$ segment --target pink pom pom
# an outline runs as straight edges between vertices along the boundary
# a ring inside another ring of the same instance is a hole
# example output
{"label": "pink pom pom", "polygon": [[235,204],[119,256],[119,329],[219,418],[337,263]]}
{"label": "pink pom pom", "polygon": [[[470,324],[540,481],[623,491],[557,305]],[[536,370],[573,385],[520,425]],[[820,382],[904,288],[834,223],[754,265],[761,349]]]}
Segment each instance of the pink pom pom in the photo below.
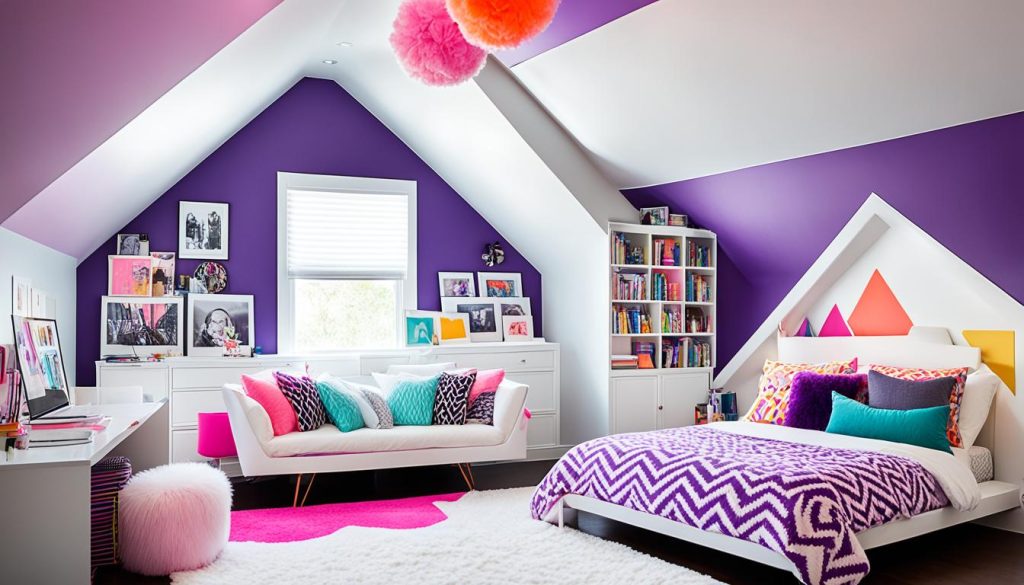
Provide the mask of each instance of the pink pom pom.
{"label": "pink pom pom", "polygon": [[390,41],[400,62],[409,74],[429,85],[439,86],[459,84],[470,79],[480,71],[486,61],[486,52],[466,41],[459,28],[446,9],[444,0],[407,0],[399,8]]}

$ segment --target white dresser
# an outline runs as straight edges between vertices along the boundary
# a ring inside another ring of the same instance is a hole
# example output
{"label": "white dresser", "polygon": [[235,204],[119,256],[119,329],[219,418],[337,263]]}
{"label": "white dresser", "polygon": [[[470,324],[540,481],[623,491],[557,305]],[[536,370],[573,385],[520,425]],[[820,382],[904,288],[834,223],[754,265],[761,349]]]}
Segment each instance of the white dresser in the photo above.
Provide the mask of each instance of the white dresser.
{"label": "white dresser", "polygon": [[543,459],[557,457],[566,450],[560,445],[559,426],[559,344],[542,342],[482,343],[431,348],[415,348],[324,356],[263,356],[255,358],[222,358],[190,357],[172,358],[164,361],[129,364],[96,362],[96,380],[99,387],[142,386],[146,400],[170,399],[170,458],[172,462],[203,460],[196,452],[197,436],[197,413],[202,412],[221,412],[225,410],[220,388],[226,383],[239,383],[242,374],[251,374],[270,368],[303,368],[307,363],[312,376],[327,372],[341,376],[356,376],[385,371],[392,364],[424,363],[453,361],[460,367],[474,367],[480,369],[504,368],[508,379],[529,385],[527,405],[532,414],[528,434],[529,459]]}

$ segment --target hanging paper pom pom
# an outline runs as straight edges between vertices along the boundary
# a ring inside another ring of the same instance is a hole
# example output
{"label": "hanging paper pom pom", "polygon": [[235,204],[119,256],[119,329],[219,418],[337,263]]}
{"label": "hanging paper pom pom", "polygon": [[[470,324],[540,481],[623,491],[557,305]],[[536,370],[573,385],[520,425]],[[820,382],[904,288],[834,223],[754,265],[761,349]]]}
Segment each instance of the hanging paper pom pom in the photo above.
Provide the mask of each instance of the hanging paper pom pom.
{"label": "hanging paper pom pom", "polygon": [[429,85],[439,86],[460,84],[478,73],[485,63],[486,51],[467,42],[445,8],[444,0],[408,0],[400,6],[390,41],[400,62],[409,74]]}
{"label": "hanging paper pom pom", "polygon": [[514,48],[542,32],[552,22],[560,0],[447,0],[448,11],[461,28],[464,35],[471,43],[485,48],[497,50]]}

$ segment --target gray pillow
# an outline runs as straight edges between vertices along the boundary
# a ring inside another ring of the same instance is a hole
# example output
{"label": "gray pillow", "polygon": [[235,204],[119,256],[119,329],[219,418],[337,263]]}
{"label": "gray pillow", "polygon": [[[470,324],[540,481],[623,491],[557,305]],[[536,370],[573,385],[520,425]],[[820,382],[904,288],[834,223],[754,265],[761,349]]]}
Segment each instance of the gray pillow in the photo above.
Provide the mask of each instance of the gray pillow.
{"label": "gray pillow", "polygon": [[375,428],[382,429],[388,429],[393,428],[393,416],[384,398],[376,391],[364,388],[361,392],[363,396],[369,403],[378,419],[378,423]]}
{"label": "gray pillow", "polygon": [[955,381],[953,377],[944,377],[927,380],[914,381],[894,378],[875,371],[869,371],[868,378],[868,403],[869,407],[893,410],[910,410],[948,405]]}

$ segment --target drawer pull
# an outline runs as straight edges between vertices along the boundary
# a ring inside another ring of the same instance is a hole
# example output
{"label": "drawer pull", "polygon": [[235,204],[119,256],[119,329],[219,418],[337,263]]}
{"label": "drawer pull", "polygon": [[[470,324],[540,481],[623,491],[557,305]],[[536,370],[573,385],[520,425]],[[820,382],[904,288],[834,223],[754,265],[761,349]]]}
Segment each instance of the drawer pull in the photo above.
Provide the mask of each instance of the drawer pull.
{"label": "drawer pull", "polygon": [[524,364],[528,362],[527,361],[524,357],[524,359],[520,359],[520,363]]}

